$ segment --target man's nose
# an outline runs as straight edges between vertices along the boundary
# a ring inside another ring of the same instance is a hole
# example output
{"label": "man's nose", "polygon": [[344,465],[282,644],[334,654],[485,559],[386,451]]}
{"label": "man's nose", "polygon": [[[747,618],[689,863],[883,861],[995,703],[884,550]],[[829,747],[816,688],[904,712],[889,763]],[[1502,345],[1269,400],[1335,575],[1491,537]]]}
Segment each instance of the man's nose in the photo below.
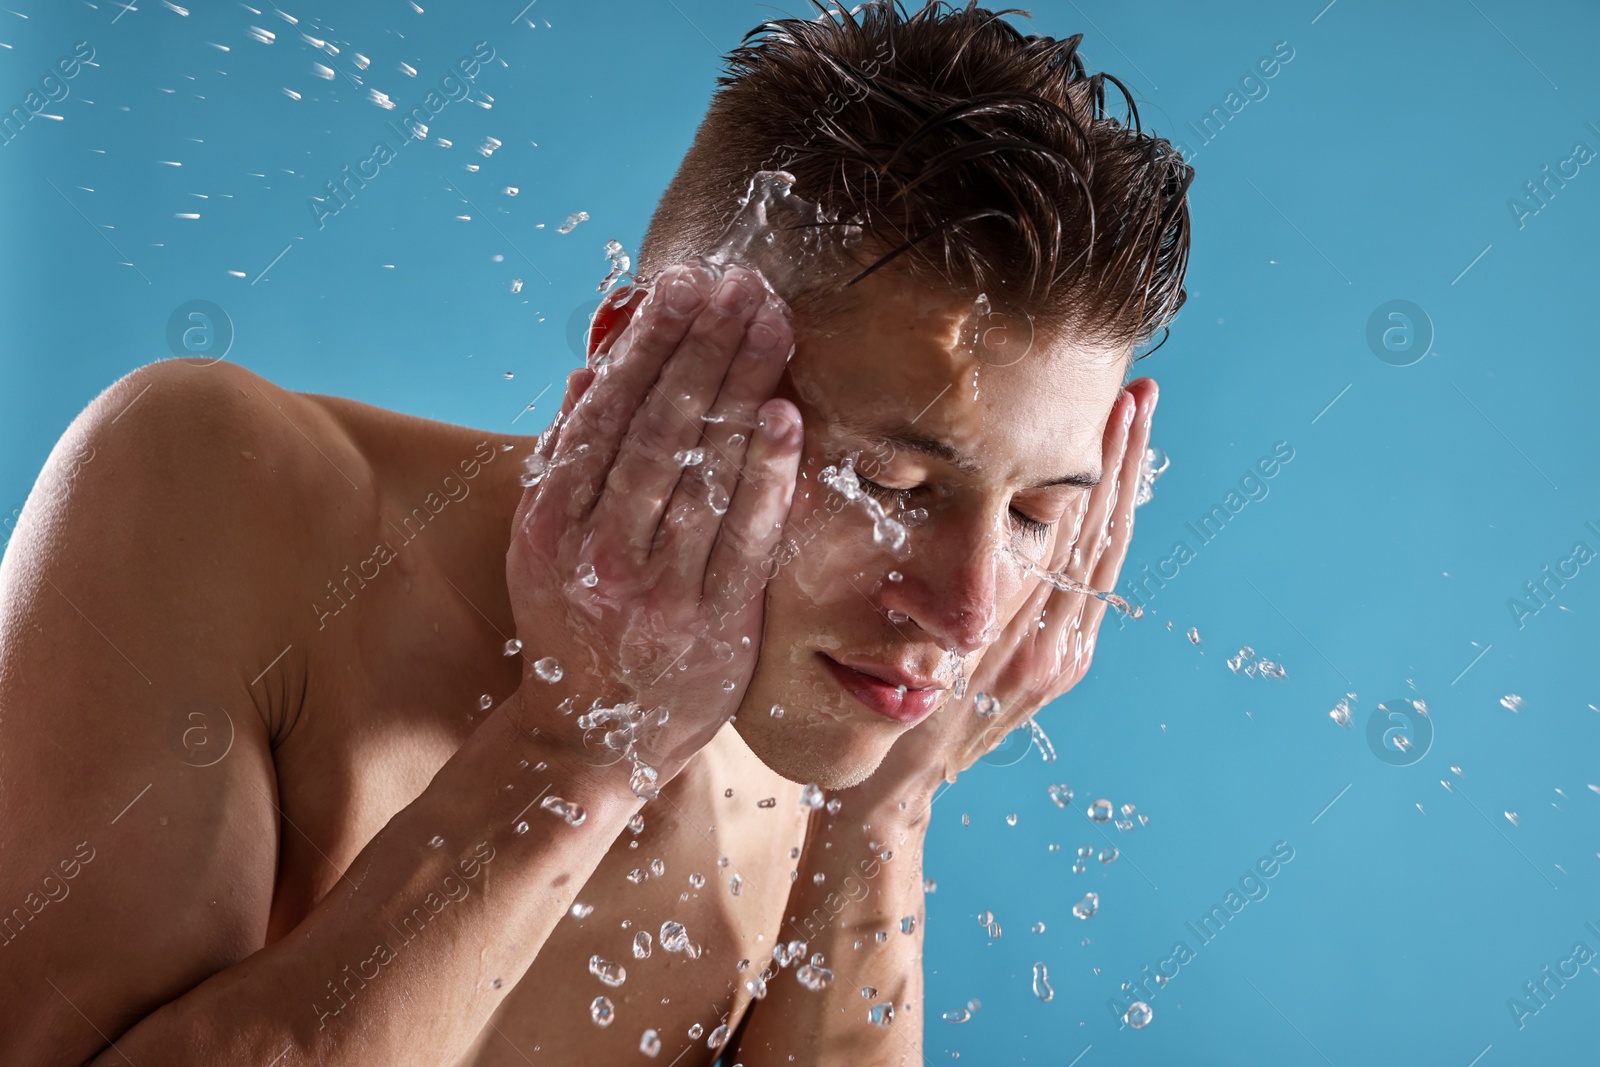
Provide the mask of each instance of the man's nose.
{"label": "man's nose", "polygon": [[973,523],[959,533],[927,531],[920,539],[913,534],[913,556],[902,569],[904,576],[900,582],[884,582],[881,594],[885,608],[906,615],[943,647],[965,656],[985,646],[998,637],[997,602],[1001,547],[992,529]]}

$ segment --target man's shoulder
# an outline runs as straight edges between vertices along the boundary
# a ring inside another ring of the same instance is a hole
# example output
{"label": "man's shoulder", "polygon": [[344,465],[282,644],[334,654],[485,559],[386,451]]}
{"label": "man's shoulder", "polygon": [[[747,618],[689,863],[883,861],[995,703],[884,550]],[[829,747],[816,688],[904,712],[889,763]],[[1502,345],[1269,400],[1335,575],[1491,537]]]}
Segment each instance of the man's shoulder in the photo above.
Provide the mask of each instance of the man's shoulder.
{"label": "man's shoulder", "polygon": [[373,465],[339,415],[312,398],[286,390],[242,367],[230,363],[200,364],[177,358],[149,364],[125,375],[99,394],[71,423],[48,457],[21,516],[5,563],[17,576],[60,562],[69,567],[116,558],[125,563],[124,580],[131,588],[150,582],[200,581],[220,594],[249,595],[235,580],[295,567],[319,556],[328,526],[376,510]]}

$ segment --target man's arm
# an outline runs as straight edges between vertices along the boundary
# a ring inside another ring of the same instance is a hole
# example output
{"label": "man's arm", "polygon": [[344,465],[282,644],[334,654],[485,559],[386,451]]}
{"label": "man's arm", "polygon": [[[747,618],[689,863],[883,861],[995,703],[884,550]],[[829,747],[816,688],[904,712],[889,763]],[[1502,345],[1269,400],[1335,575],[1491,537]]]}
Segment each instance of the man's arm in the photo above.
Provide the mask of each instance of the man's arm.
{"label": "man's arm", "polygon": [[923,848],[927,822],[927,802],[851,804],[857,797],[845,790],[838,815],[815,811],[781,937],[805,943],[802,952],[781,969],[770,960],[766,998],[757,1002],[741,1034],[736,1059],[749,1067],[796,1064],[921,1065],[922,1053]]}
{"label": "man's arm", "polygon": [[[49,1064],[206,1063],[438,1064],[469,1048],[501,997],[514,986],[638,803],[622,782],[602,781],[512,725],[538,715],[536,708],[498,707],[419,796],[370,841],[308,918],[283,939],[263,949],[277,870],[280,818],[270,736],[275,713],[261,694],[276,675],[257,680],[286,646],[306,648],[305,622],[239,587],[240,574],[293,574],[295,556],[316,550],[303,517],[312,509],[361,503],[323,464],[330,461],[367,486],[359,456],[316,424],[315,408],[229,365],[200,368],[173,361],[139,370],[102,395],[60,441],[30,497],[0,572],[0,1062]],[[578,827],[527,803],[544,787],[587,810]],[[274,668],[282,672],[298,659],[292,650]],[[321,498],[302,489],[335,485]]]}

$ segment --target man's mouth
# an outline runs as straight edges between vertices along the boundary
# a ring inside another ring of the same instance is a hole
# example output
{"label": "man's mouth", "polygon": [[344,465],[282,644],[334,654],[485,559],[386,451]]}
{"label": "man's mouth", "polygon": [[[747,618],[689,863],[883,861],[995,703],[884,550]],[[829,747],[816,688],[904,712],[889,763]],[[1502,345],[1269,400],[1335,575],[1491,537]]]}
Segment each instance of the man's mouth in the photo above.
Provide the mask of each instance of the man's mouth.
{"label": "man's mouth", "polygon": [[913,723],[929,714],[947,689],[943,686],[931,685],[913,688],[901,681],[899,675],[891,669],[871,668],[887,677],[842,665],[825,654],[817,652],[827,671],[843,689],[871,711],[895,722]]}

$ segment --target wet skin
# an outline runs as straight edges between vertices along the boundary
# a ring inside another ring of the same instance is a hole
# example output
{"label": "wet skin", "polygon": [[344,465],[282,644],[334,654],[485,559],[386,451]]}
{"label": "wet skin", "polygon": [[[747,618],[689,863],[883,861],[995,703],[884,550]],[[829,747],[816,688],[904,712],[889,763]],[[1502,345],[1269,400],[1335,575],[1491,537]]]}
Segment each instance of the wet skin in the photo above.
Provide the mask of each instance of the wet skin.
{"label": "wet skin", "polygon": [[[881,278],[862,287],[863,307],[821,331],[795,325],[795,355],[773,387],[802,420],[798,482],[782,535],[800,541],[826,499],[817,472],[852,452],[886,457],[869,474],[927,512],[904,559],[880,549],[857,506],[833,513],[756,600],[753,662],[727,710],[687,725],[662,754],[668,782],[636,835],[624,827],[635,807],[600,796],[609,754],[589,755],[529,675],[533,661],[568,639],[516,602],[506,562],[531,514],[520,466],[543,441],[428,422],[339,398],[287,392],[235,365],[156,364],[122,380],[94,403],[57,446],[5,556],[0,677],[0,798],[7,813],[4,907],[30,900],[33,878],[88,839],[96,851],[63,897],[8,934],[0,977],[0,1030],[30,1062],[204,1062],[225,1052],[272,1055],[337,1034],[347,1062],[498,1064],[632,1061],[646,1026],[661,1033],[663,1062],[710,1063],[717,1056],[689,1028],[737,1027],[753,1003],[737,960],[763,960],[806,911],[820,823],[797,804],[803,781],[843,791],[847,822],[946,773],[950,745],[884,761],[914,724],[890,720],[854,698],[822,656],[880,673],[890,666],[942,689],[980,669],[983,653],[1036,593],[1004,546],[1044,559],[1087,506],[1084,489],[1038,483],[1123,463],[1107,424],[1154,400],[1148,382],[1120,399],[1123,363],[1112,354],[1039,339],[1022,362],[981,368],[974,401],[971,357],[955,344],[968,306]],[[498,836],[465,889],[392,963],[373,971],[364,927],[304,968],[296,962],[385,871],[470,856],[477,834],[453,829],[439,850],[425,844],[455,811],[516,809],[539,794],[541,754],[590,805],[589,836],[556,856],[544,881],[513,874],[515,836]],[[632,956],[633,936],[672,918],[685,924],[703,954]],[[870,422],[911,428],[976,461],[976,469],[881,441]],[[197,746],[189,706],[223,708],[232,736],[223,756]],[[612,990],[588,974],[591,953],[627,966],[627,983]],[[752,1014],[751,1034],[793,994],[787,976]],[[516,759],[531,723],[564,737]],[[615,1002],[616,1023],[597,1029],[589,1005],[601,993]],[[379,846],[387,834],[413,850],[391,864]],[[627,874],[660,858],[666,873],[635,884]],[[949,731],[943,696],[921,729]],[[601,333],[617,345],[629,318],[620,311]],[[384,1023],[398,1011],[427,1018],[411,1028]],[[882,763],[890,795],[865,793]],[[830,948],[844,986],[853,963]],[[559,902],[536,922],[532,897]],[[1056,524],[1036,541],[1023,520]],[[800,1049],[778,1029],[765,1045]],[[525,643],[522,656],[503,654],[513,633]],[[1126,452],[1148,438],[1148,414]],[[764,1062],[753,1038],[744,1062]],[[560,654],[575,676],[583,656]],[[72,467],[88,445],[96,462]]]}

